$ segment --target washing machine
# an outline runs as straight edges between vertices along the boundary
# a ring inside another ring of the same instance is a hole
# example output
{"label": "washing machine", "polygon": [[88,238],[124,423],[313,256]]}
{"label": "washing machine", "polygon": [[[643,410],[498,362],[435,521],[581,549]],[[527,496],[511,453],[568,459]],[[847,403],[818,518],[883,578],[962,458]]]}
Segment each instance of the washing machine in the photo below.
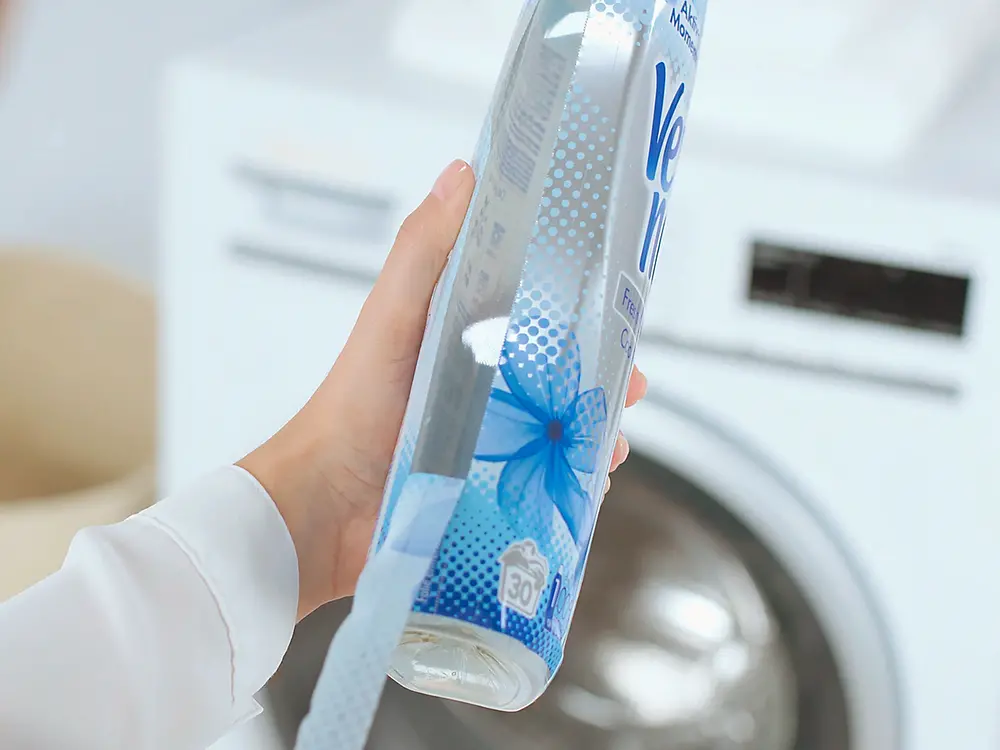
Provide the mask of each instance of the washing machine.
{"label": "washing machine", "polygon": [[[704,162],[687,164],[673,211],[705,222],[673,222],[674,254],[663,259],[658,311],[649,313],[639,363],[650,379],[650,395],[624,422],[634,450],[604,506],[565,665],[546,697],[519,716],[503,716],[411,695],[391,685],[370,747],[683,748],[781,748],[863,750],[993,747],[1000,656],[993,636],[1000,614],[994,597],[996,479],[987,447],[997,411],[995,344],[1000,313],[989,292],[999,270],[990,246],[1000,234],[1000,211],[904,194],[783,173],[770,178]],[[348,608],[342,603],[306,622],[270,692],[289,747],[330,637]],[[800,230],[792,232],[784,210],[795,195]],[[331,281],[345,296],[354,283],[346,279]],[[724,222],[715,207],[728,191]]]}
{"label": "washing machine", "polygon": [[[1000,150],[991,134],[1000,118],[1000,57],[967,80],[906,160],[874,171],[810,165],[771,146],[690,141],[676,189],[665,247],[637,361],[650,380],[649,396],[624,421],[634,451],[604,506],[564,667],[544,698],[513,717],[450,704],[389,686],[371,740],[371,750],[450,748],[772,750],[990,750],[998,745],[1000,601],[993,572],[1000,569],[999,465],[992,454],[1000,407]],[[451,157],[471,153],[489,93],[463,83],[447,82],[373,53],[378,36],[351,34],[351,11],[338,6],[176,65],[168,81],[165,115],[162,264],[162,487],[167,492],[218,463],[234,460],[278,429],[312,393],[345,343],[399,223]],[[285,662],[268,689],[268,750],[290,748],[329,643],[350,604],[339,602],[301,624]]]}

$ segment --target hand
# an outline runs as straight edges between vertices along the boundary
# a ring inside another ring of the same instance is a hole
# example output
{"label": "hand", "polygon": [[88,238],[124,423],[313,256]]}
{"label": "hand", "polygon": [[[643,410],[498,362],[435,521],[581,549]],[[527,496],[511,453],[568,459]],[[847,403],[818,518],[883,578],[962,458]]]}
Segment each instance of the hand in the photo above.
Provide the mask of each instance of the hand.
{"label": "hand", "polygon": [[[300,572],[300,619],[331,600],[351,595],[365,562],[380,508],[383,491],[407,403],[433,291],[459,233],[472,196],[475,178],[469,165],[457,161],[445,170],[424,202],[404,222],[384,268],[360,314],[353,333],[329,375],[308,404],[270,441],[239,463],[267,489],[282,514],[297,549]],[[646,380],[636,369],[630,382],[627,405],[632,406],[645,395]],[[613,455],[612,470],[617,469],[628,457],[628,443],[620,436]]]}

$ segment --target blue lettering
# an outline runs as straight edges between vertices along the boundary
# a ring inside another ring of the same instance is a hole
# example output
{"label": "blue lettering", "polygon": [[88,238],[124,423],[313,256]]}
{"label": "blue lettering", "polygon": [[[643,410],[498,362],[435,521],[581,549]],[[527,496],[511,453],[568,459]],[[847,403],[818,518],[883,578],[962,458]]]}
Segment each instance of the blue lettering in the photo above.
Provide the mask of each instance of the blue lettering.
{"label": "blue lettering", "polygon": [[688,23],[693,28],[696,35],[700,36],[701,30],[700,31],[699,19],[696,14],[696,10],[690,2],[684,1],[681,12]]}
{"label": "blue lettering", "polygon": [[656,85],[652,131],[646,171],[647,179],[654,182],[657,178],[657,171],[660,171],[660,183],[664,193],[670,189],[672,181],[669,175],[669,167],[679,154],[683,138],[685,125],[683,117],[675,117],[679,106],[685,92],[685,84],[681,83],[676,92],[665,117],[664,112],[666,81],[666,64],[661,62],[656,65]]}
{"label": "blue lettering", "polygon": [[630,295],[632,291],[629,287],[625,287],[623,294],[622,305],[626,311],[627,315],[633,322],[637,322],[638,316],[638,307]]}
{"label": "blue lettering", "polygon": [[677,158],[680,152],[684,131],[684,118],[679,116],[677,120],[673,125],[667,139],[667,143],[661,171],[661,186],[664,192],[668,192],[672,188],[673,179],[668,172],[669,167]]}
{"label": "blue lettering", "polygon": [[[661,61],[656,65],[655,95],[650,142],[646,167],[646,177],[660,188],[653,194],[650,212],[638,269],[652,280],[659,256],[665,228],[667,196],[673,185],[671,166],[679,157],[685,133],[685,119],[678,112],[686,90],[683,81],[678,87],[669,106],[666,106],[667,69],[666,63]],[[674,21],[677,26],[683,15],[690,15],[690,10],[685,5]]]}
{"label": "blue lettering", "polygon": [[640,272],[649,276],[652,281],[659,255],[665,230],[667,201],[666,196],[654,191],[649,218],[639,265]]}
{"label": "blue lettering", "polygon": [[683,8],[679,14],[675,8],[671,9],[670,22],[681,35],[683,37],[686,32],[683,22],[684,17],[683,14]]}
{"label": "blue lettering", "polygon": [[655,181],[659,170],[662,189],[666,191],[670,189],[669,166],[679,153],[684,132],[684,117],[678,117],[675,123],[676,113],[685,92],[685,83],[680,83],[664,119],[664,111],[667,77],[666,64],[661,62],[656,65],[656,86],[652,130],[647,162],[646,177],[651,181]]}
{"label": "blue lettering", "polygon": [[701,34],[698,18],[692,5],[685,2],[678,13],[676,7],[671,9],[670,22],[681,39],[687,47],[693,58],[697,61],[699,52],[697,41]]}
{"label": "blue lettering", "polygon": [[620,338],[620,345],[626,355],[626,357],[630,362],[635,352],[635,341],[633,336],[628,328],[622,330]]}

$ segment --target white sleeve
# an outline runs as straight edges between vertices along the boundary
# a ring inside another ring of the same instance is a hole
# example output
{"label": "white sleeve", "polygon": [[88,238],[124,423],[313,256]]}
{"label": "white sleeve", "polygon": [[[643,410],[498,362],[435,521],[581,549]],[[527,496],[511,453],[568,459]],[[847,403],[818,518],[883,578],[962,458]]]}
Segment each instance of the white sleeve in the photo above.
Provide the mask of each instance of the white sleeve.
{"label": "white sleeve", "polygon": [[7,750],[204,750],[228,730],[261,711],[253,697],[276,671],[290,642],[298,607],[298,566],[294,546],[280,514],[263,488],[246,472],[231,466],[209,475],[189,489],[120,524],[81,532],[74,540],[62,570],[0,607],[0,748]]}

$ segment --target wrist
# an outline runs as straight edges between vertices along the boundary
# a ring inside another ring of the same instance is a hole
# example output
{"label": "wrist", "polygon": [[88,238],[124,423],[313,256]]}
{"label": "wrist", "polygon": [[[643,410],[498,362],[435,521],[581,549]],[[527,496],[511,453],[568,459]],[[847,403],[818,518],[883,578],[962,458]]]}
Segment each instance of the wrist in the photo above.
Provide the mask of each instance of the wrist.
{"label": "wrist", "polygon": [[339,502],[328,481],[316,467],[322,465],[316,457],[320,451],[297,435],[293,425],[289,426],[237,464],[255,477],[268,493],[283,519],[292,539],[298,560],[299,574],[298,621],[338,596],[335,586],[340,530],[350,520],[344,517],[344,504]]}

